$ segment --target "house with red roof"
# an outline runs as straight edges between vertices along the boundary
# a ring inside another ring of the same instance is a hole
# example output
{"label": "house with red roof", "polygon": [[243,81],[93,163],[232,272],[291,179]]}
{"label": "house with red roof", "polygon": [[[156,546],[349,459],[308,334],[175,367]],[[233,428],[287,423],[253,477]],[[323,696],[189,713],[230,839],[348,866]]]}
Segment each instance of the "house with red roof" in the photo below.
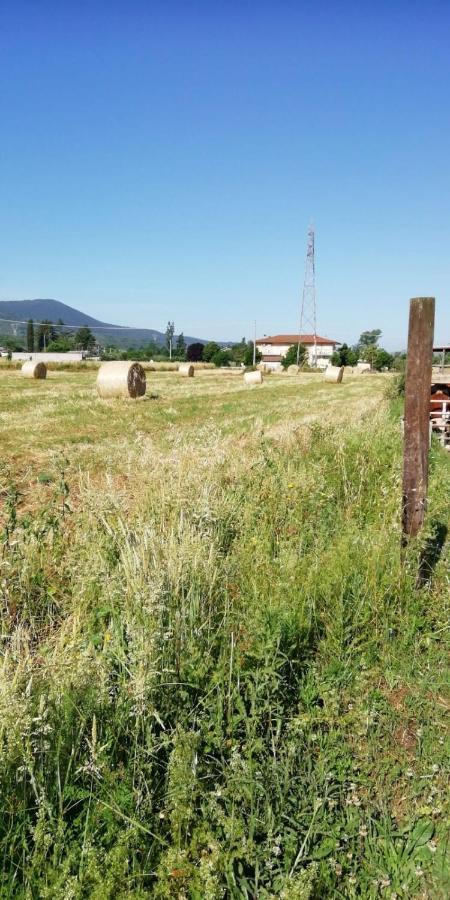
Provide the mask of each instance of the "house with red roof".
{"label": "house with red roof", "polygon": [[281,368],[281,361],[291,346],[299,343],[305,347],[307,352],[307,361],[312,367],[325,368],[330,364],[331,357],[336,347],[339,343],[338,341],[317,335],[307,334],[280,334],[271,336],[265,336],[256,340],[257,349],[262,353],[262,363],[271,369]]}

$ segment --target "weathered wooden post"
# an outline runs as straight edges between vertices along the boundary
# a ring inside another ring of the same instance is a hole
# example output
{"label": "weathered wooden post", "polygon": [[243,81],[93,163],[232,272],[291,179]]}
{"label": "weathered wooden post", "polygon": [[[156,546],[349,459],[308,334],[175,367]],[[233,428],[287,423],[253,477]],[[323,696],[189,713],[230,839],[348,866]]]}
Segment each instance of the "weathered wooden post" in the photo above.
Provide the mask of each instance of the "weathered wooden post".
{"label": "weathered wooden post", "polygon": [[410,305],[405,394],[403,492],[402,521],[403,545],[422,528],[426,506],[428,479],[429,433],[429,414],[431,383],[435,306],[435,299],[431,297],[411,298]]}

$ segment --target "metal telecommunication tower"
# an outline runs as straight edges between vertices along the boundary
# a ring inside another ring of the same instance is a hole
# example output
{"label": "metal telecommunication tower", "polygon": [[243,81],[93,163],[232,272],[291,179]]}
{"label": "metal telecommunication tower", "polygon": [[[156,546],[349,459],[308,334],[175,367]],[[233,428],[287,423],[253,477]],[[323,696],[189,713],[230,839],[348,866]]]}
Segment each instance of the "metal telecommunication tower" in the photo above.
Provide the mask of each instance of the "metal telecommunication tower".
{"label": "metal telecommunication tower", "polygon": [[304,283],[302,297],[300,321],[300,330],[297,351],[297,365],[299,364],[300,348],[300,338],[303,334],[308,333],[312,335],[314,348],[311,363],[315,368],[317,361],[316,303],[315,272],[315,235],[313,223],[308,228],[307,248]]}

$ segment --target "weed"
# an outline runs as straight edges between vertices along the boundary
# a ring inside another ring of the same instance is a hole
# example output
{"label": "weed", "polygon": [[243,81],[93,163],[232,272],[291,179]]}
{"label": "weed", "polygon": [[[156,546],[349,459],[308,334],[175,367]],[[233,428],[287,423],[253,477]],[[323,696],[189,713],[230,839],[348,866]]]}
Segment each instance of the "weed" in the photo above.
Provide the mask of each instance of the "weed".
{"label": "weed", "polygon": [[[448,697],[448,502],[450,465],[439,447],[432,450],[429,516],[422,538],[408,549],[408,566],[401,570],[399,540],[401,445],[398,417],[383,401],[384,378],[351,380],[331,402],[316,377],[273,378],[258,392],[244,392],[239,382],[207,371],[185,386],[168,373],[154,376],[160,400],[154,404],[99,403],[85,373],[45,384],[40,394],[20,384],[22,403],[7,406],[11,462],[4,475],[1,552],[3,617],[0,686],[1,896],[61,898],[245,898],[298,900],[328,897],[447,896],[450,876],[446,855],[450,814],[446,776]],[[27,464],[13,449],[13,435],[30,434]],[[322,401],[326,421],[308,420]],[[426,580],[417,582],[418,565],[427,559]],[[42,413],[52,420],[51,438]]]}

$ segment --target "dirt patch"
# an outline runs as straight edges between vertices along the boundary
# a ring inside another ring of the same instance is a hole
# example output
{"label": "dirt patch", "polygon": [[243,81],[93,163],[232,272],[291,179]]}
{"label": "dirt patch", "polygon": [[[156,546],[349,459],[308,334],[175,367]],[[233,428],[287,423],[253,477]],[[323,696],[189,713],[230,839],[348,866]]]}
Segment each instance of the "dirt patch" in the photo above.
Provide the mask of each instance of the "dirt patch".
{"label": "dirt patch", "polygon": [[405,708],[405,699],[409,696],[409,692],[406,686],[399,686],[399,687],[391,691],[386,694],[386,698],[391,706],[398,712],[403,712]]}
{"label": "dirt patch", "polygon": [[417,746],[417,723],[413,721],[409,721],[411,722],[399,724],[395,729],[393,736],[395,744],[401,747],[407,754],[412,755],[414,754]]}

